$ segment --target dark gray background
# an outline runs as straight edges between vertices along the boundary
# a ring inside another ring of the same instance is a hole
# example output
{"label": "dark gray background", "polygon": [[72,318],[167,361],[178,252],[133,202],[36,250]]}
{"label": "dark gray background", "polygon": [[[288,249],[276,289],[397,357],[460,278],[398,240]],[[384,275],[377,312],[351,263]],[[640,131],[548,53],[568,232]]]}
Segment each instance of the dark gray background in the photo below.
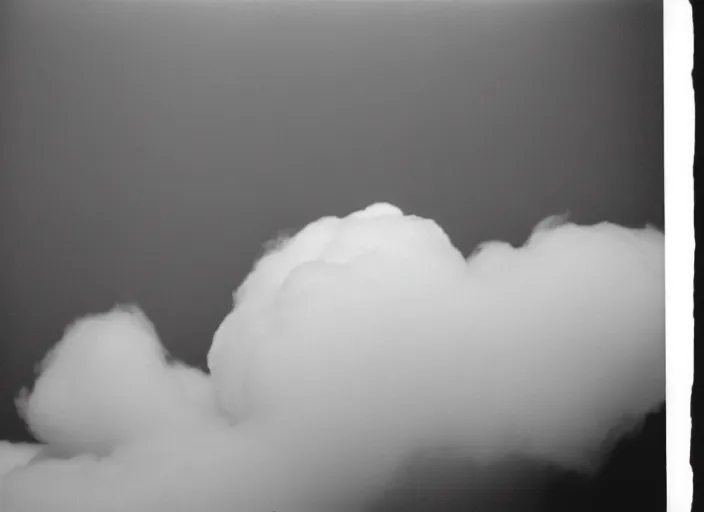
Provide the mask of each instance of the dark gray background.
{"label": "dark gray background", "polygon": [[325,214],[344,214],[381,199],[411,212],[436,219],[466,254],[480,241],[494,237],[521,244],[534,224],[549,214],[571,212],[573,221],[588,223],[607,220],[627,225],[663,224],[663,148],[662,3],[655,0],[569,0],[558,2],[367,3],[308,5],[209,5],[196,1],[191,5],[127,2],[23,0],[3,4],[0,12],[0,438],[21,439],[27,435],[14,411],[13,398],[22,386],[31,384],[34,366],[77,315],[105,310],[118,301],[138,301],[152,319],[171,353],[190,363],[203,366],[213,332],[231,307],[231,294],[261,252],[261,244],[281,230],[295,229]]}

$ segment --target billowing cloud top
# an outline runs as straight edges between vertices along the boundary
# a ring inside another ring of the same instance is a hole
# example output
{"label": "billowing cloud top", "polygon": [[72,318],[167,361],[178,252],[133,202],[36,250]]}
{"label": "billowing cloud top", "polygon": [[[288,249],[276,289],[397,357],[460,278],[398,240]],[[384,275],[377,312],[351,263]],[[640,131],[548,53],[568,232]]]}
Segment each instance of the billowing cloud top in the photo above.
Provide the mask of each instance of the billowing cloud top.
{"label": "billowing cloud top", "polygon": [[235,511],[284,510],[298,512],[353,510],[388,482],[403,458],[427,447],[449,448],[486,463],[515,453],[586,471],[595,467],[603,440],[615,429],[627,429],[664,399],[664,242],[662,233],[650,228],[632,230],[609,224],[578,226],[553,217],[539,225],[523,248],[490,241],[465,259],[435,222],[401,212],[390,204],[377,204],[343,218],[325,217],[275,245],[256,265],[235,294],[235,306],[216,331],[208,357],[209,375],[167,362],[154,328],[138,309],[122,308],[74,322],[44,362],[42,372],[22,408],[31,430],[48,445],[48,455],[8,473],[0,486],[0,508],[4,511]]}
{"label": "billowing cloud top", "polygon": [[109,453],[116,445],[130,441],[138,436],[151,435],[202,421],[204,416],[215,411],[208,379],[202,372],[180,365],[166,365],[165,352],[152,325],[142,312],[133,307],[119,307],[109,313],[86,317],[75,322],[67,329],[65,337],[45,358],[42,371],[31,396],[22,406],[23,414],[34,434],[47,443],[58,453],[75,454],[86,452],[102,455]]}

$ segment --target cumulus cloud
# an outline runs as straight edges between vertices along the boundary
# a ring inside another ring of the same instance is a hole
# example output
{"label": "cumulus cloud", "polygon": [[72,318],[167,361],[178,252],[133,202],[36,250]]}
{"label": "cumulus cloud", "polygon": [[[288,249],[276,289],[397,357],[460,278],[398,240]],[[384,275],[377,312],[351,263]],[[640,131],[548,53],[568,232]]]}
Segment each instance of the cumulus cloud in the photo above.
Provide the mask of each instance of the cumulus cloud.
{"label": "cumulus cloud", "polygon": [[207,376],[195,369],[178,364],[166,364],[166,354],[151,323],[139,309],[128,306],[116,308],[108,313],[81,318],[68,327],[63,338],[46,357],[41,366],[41,373],[30,396],[20,402],[20,409],[31,431],[58,453],[68,456],[89,453],[106,456],[118,445],[145,435],[158,435],[167,430],[184,427],[207,420],[208,415],[215,415],[215,405]]}
{"label": "cumulus cloud", "polygon": [[515,455],[535,458],[586,472],[598,466],[602,443],[616,429],[628,429],[665,399],[664,253],[663,234],[652,228],[628,229],[608,223],[582,227],[554,217],[538,225],[524,246],[517,248],[501,242],[485,243],[466,259],[434,221],[405,214],[390,204],[377,204],[343,218],[324,217],[271,247],[234,294],[234,308],[216,331],[208,357],[209,375],[168,361],[153,327],[139,309],[122,307],[76,321],[44,361],[41,374],[21,408],[32,432],[47,445],[47,455],[7,473],[0,483],[0,509],[7,512],[97,511],[321,512],[363,510],[365,499],[376,496],[390,481],[403,460],[419,450],[441,448],[485,464]]}

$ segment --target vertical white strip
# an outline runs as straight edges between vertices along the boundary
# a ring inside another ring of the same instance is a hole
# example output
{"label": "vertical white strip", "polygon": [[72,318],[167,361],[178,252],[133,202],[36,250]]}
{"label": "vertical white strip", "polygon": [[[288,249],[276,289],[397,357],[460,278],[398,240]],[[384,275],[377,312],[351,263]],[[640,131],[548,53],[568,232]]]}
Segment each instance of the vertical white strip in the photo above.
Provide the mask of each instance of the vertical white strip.
{"label": "vertical white strip", "polygon": [[664,0],[664,53],[665,147],[665,220],[667,293],[667,468],[668,512],[687,512],[691,510],[693,482],[689,458],[690,434],[691,429],[690,402],[693,371],[693,278],[694,259],[693,198],[694,96],[691,75],[693,60],[693,27],[689,0]]}

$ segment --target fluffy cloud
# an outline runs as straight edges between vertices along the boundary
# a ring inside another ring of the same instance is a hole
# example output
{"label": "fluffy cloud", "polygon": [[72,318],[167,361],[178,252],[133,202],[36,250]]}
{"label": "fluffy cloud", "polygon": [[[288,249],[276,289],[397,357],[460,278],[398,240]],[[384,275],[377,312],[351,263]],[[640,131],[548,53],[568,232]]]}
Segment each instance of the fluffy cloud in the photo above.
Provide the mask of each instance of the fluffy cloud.
{"label": "fluffy cloud", "polygon": [[217,330],[208,357],[209,375],[167,361],[154,329],[138,308],[123,308],[76,321],[44,362],[42,372],[22,409],[31,429],[48,447],[48,455],[8,473],[0,485],[0,509],[7,512],[78,511],[258,511],[319,512],[358,510],[389,482],[403,458],[425,448],[444,448],[485,463],[516,455],[543,459],[572,469],[591,470],[598,462],[602,442],[615,429],[626,429],[665,399],[664,235],[651,228],[632,230],[609,224],[578,226],[553,218],[539,225],[523,248],[490,241],[465,259],[434,221],[404,214],[395,206],[378,204],[344,218],[325,217],[273,246],[236,291],[234,308]]}

